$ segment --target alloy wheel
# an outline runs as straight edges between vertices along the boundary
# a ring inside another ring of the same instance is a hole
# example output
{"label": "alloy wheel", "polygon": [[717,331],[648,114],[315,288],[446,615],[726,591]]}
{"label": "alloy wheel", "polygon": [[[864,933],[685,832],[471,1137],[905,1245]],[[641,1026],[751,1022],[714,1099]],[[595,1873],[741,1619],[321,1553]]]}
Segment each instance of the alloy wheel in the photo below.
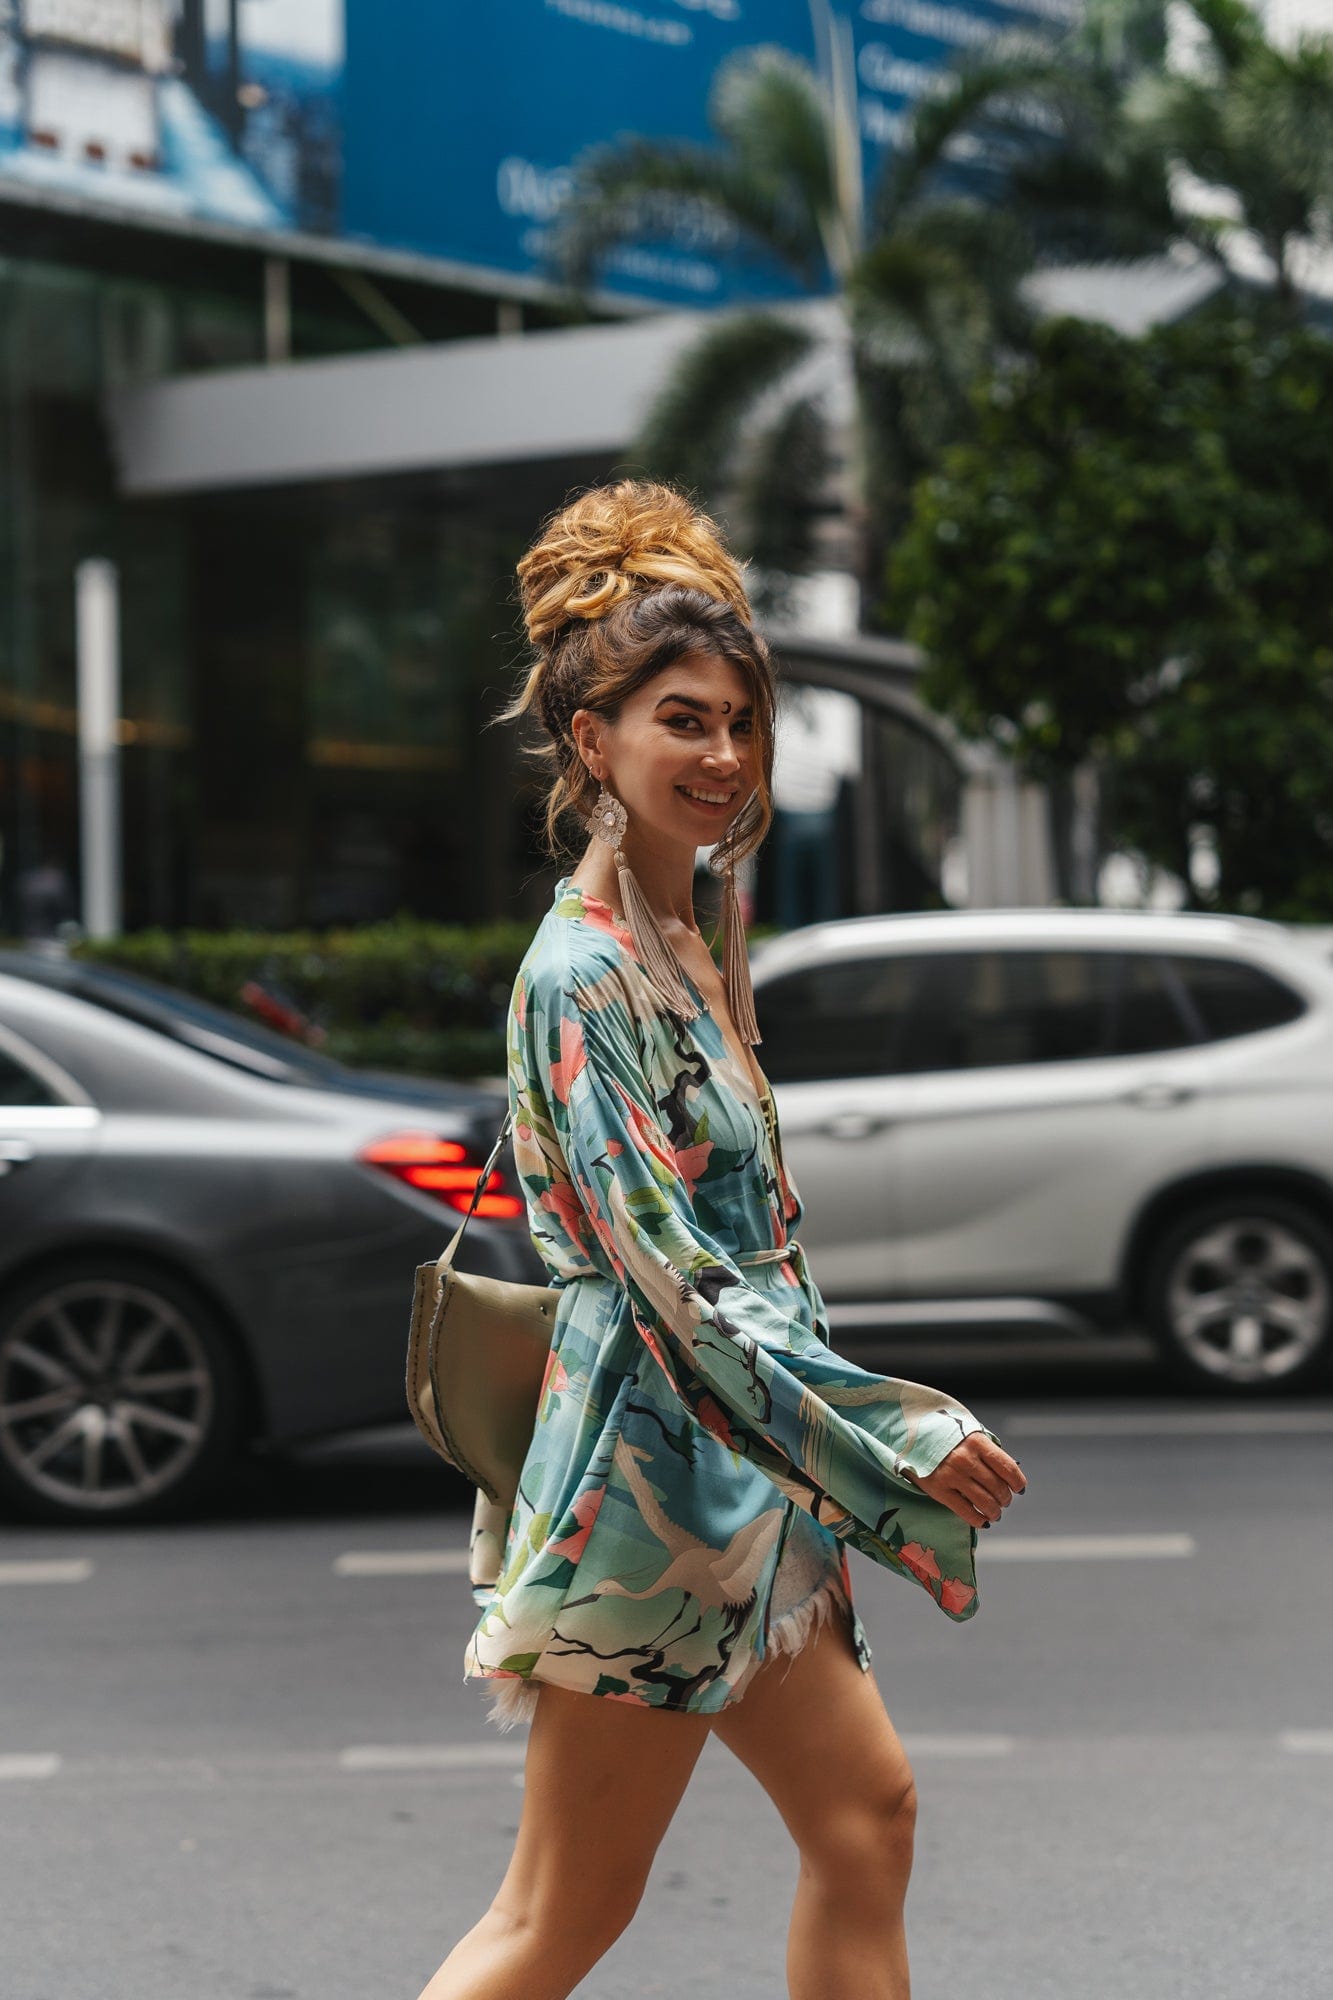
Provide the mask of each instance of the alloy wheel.
{"label": "alloy wheel", "polygon": [[181,1485],[193,1472],[210,1441],[216,1405],[214,1372],[205,1342],[181,1305],[152,1286],[107,1276],[51,1284],[30,1300],[6,1330],[0,1350],[0,1451],[13,1483],[68,1515],[131,1514]]}
{"label": "alloy wheel", "polygon": [[1191,1233],[1169,1261],[1163,1277],[1160,1311],[1176,1349],[1200,1373],[1238,1386],[1272,1384],[1306,1368],[1327,1339],[1330,1297],[1329,1273],[1322,1255],[1299,1229],[1274,1215],[1236,1213],[1213,1220]]}

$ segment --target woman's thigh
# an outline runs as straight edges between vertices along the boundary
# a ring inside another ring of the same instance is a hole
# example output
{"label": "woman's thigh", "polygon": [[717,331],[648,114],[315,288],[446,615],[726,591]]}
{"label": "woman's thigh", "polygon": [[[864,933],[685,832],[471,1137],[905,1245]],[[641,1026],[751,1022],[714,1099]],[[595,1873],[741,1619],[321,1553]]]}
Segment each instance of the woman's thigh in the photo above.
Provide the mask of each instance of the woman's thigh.
{"label": "woman's thigh", "polygon": [[749,1769],[773,1801],[803,1855],[813,1862],[826,1855],[836,1863],[876,1845],[880,1833],[909,1826],[916,1802],[912,1769],[872,1673],[860,1667],[844,1611],[837,1605],[795,1656],[778,1654],[759,1667],[742,1698],[713,1718],[713,1733]]}
{"label": "woman's thigh", "polygon": [[516,1916],[556,1917],[576,1923],[590,1910],[614,1933],[636,1906],[654,1857],[708,1737],[712,1717],[666,1712],[542,1683],[530,1727],[524,1769],[523,1803],[515,1849],[494,1904]]}

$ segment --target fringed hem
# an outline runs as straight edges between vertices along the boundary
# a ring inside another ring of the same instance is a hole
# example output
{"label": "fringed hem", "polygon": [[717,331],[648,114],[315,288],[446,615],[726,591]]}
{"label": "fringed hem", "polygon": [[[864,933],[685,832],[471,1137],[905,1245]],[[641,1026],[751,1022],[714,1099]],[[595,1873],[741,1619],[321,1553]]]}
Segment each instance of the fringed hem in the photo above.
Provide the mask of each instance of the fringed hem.
{"label": "fringed hem", "polygon": [[835,1605],[849,1612],[847,1601],[838,1578],[832,1575],[800,1604],[775,1617],[770,1625],[765,1648],[765,1659],[774,1654],[794,1655],[799,1652],[816,1629],[827,1621],[832,1614]]}
{"label": "fringed hem", "polygon": [[[756,1668],[772,1657],[782,1655],[795,1656],[838,1607],[850,1617],[850,1606],[837,1574],[830,1576],[804,1600],[773,1618],[769,1628],[763,1658],[754,1662]],[[482,1681],[487,1695],[486,1721],[502,1734],[531,1723],[536,1709],[540,1682],[537,1678],[514,1675],[474,1676]],[[748,1673],[732,1699],[739,1699],[749,1681]]]}
{"label": "fringed hem", "polygon": [[539,1686],[538,1680],[516,1676],[482,1676],[488,1700],[485,1720],[503,1734],[522,1724],[530,1724],[535,1713]]}

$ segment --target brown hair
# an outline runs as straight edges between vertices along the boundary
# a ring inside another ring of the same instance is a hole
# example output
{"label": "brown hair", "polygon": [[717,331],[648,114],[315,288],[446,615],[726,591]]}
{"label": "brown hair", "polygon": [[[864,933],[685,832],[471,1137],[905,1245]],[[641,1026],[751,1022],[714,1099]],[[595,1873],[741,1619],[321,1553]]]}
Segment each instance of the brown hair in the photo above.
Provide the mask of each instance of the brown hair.
{"label": "brown hair", "polygon": [[759,847],[770,824],[776,686],[768,648],[756,629],[737,563],[725,548],[715,523],[677,490],[664,484],[626,480],[591,490],[551,515],[517,568],[526,632],[536,654],[517,697],[493,719],[502,722],[535,713],[548,739],[530,752],[551,774],[544,802],[546,847],[557,860],[567,848],[559,823],[572,810],[586,828],[599,787],[576,750],[569,723],[576,710],[586,707],[614,723],[624,702],[657,673],[691,653],[708,652],[738,667],[748,684],[757,761],[756,795],[745,821],[750,830],[734,843],[737,860]]}

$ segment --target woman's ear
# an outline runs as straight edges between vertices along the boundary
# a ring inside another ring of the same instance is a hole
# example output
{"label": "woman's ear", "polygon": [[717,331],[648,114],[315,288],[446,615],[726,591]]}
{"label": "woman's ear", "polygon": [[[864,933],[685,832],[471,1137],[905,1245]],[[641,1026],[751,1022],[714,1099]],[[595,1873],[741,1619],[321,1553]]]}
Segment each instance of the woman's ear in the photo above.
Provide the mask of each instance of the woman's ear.
{"label": "woman's ear", "polygon": [[598,721],[588,709],[580,708],[573,713],[570,722],[570,729],[577,753],[594,778],[601,783],[601,773],[598,767],[601,761]]}

